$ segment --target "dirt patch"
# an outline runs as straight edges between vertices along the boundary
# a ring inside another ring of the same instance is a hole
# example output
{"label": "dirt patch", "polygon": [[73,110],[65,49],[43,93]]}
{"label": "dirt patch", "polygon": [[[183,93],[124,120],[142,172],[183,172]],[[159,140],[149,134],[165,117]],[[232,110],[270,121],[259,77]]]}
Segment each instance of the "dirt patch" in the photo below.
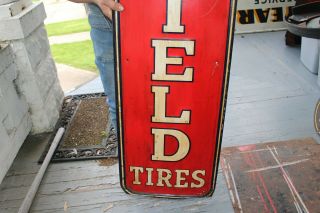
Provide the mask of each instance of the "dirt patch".
{"label": "dirt patch", "polygon": [[117,162],[118,164],[118,159],[116,158],[108,158],[106,159],[98,160],[99,166],[111,166],[116,164]]}
{"label": "dirt patch", "polygon": [[60,148],[81,147],[89,146],[94,145],[101,145],[102,140],[106,135],[106,130],[108,119],[108,110],[105,97],[96,98],[84,99],[80,101],[78,108],[72,121],[64,138],[63,142],[60,146]]}

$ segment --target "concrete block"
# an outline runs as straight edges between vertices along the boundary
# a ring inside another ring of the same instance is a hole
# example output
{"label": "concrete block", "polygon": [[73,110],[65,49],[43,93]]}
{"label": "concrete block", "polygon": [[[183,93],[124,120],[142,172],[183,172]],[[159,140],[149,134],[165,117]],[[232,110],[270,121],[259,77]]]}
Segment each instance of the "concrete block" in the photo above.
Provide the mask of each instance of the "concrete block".
{"label": "concrete block", "polygon": [[[51,106],[45,104],[46,100],[49,96],[43,91],[51,92],[52,88],[54,88],[53,92],[55,93],[54,97],[58,96],[59,98],[63,93],[61,87],[48,87],[42,82],[50,81],[50,74],[52,79],[56,78],[56,72],[53,62],[51,65],[47,65],[45,61],[42,62],[43,66],[43,70],[38,70],[36,73],[32,70],[30,62],[26,56],[25,58],[26,52],[25,48],[19,48],[22,46],[18,46],[16,53],[19,60],[16,61],[18,68],[20,72],[17,79],[15,81],[20,92],[25,98],[29,106],[29,110],[33,125],[32,130],[33,134],[51,131],[53,127],[51,123],[56,122],[56,112],[50,112]],[[38,76],[44,75],[45,76],[42,78]],[[48,56],[48,61],[51,57]],[[48,70],[44,70],[45,67]],[[52,113],[55,116],[51,116]],[[39,79],[37,79],[37,74]]]}
{"label": "concrete block", "polygon": [[53,84],[57,79],[58,78],[57,76],[55,64],[51,56],[51,54],[47,54],[47,58],[43,60],[40,66],[39,65],[39,70],[36,71],[35,75],[38,86],[40,90],[41,97],[44,99],[46,99],[50,89],[52,88]]}
{"label": "concrete block", "polygon": [[21,0],[17,1],[1,5],[0,3],[0,20],[6,18],[12,17],[17,15],[23,11],[21,10],[23,10],[32,4],[32,1],[30,0]]}
{"label": "concrete block", "polygon": [[55,94],[54,96],[57,107],[60,112],[60,108],[61,109],[64,97],[64,93],[61,88],[61,86],[59,80],[60,79],[56,79],[56,80],[53,85],[50,91],[51,93]]}
{"label": "concrete block", "polygon": [[0,41],[20,39],[27,37],[30,33],[34,31],[37,27],[41,25],[46,17],[44,6],[42,2],[37,2],[39,3],[32,4],[17,15],[13,17],[0,20]]}
{"label": "concrete block", "polygon": [[63,102],[64,95],[61,89],[58,79],[54,82],[54,83],[49,91],[43,104],[44,108],[38,109],[36,114],[31,111],[31,117],[33,121],[33,126],[31,132],[33,134],[52,131],[59,117],[59,113],[61,108],[62,100]]}
{"label": "concrete block", "polygon": [[30,118],[28,114],[27,114],[23,117],[22,121],[19,126],[17,126],[15,134],[10,137],[6,137],[4,133],[3,134],[3,129],[0,124],[0,136],[3,135],[5,136],[0,139],[1,140],[0,145],[2,144],[6,144],[5,146],[1,146],[0,153],[0,184],[10,167],[18,152],[20,148],[27,136],[31,129],[32,124]]}
{"label": "concrete block", "polygon": [[[11,18],[0,20],[0,30],[2,22],[8,24],[7,20],[19,20],[19,24],[21,24],[21,29],[29,25],[31,30],[27,34],[23,30],[23,37],[15,36],[15,39],[10,41],[10,46],[15,57],[14,63],[17,68],[18,72],[17,78],[14,82],[16,86],[16,91],[19,98],[24,98],[29,107],[29,112],[33,127],[32,128],[32,133],[40,133],[50,131],[52,130],[58,118],[61,105],[64,95],[59,83],[57,76],[56,67],[51,55],[46,31],[42,22],[45,16],[41,16],[42,11],[44,15],[43,4],[38,4],[29,7],[20,14]],[[18,119],[16,118],[10,118],[10,113],[8,118],[5,122],[7,128],[10,133],[13,132],[11,123],[16,124]],[[6,73],[6,77],[11,79],[15,77],[14,72],[10,73]],[[1,29],[0,31],[0,39],[1,37]],[[4,114],[3,117],[8,116]]]}
{"label": "concrete block", "polygon": [[13,135],[16,130],[14,124],[13,120],[10,114],[7,114],[7,115],[2,122],[2,124],[5,128],[7,133],[9,136]]}
{"label": "concrete block", "polygon": [[[6,173],[15,157],[21,145],[30,131],[31,129],[31,120],[28,111],[29,106],[27,105],[26,101],[19,96],[14,81],[17,77],[17,66],[12,62],[0,75],[0,148],[0,182],[1,182]],[[0,54],[0,61],[6,62],[6,59],[12,58],[12,52],[8,51],[7,54]]]}
{"label": "concrete block", "polygon": [[50,104],[46,103],[49,96],[56,103],[63,99],[63,92],[58,82],[57,74],[55,65],[51,56],[50,51],[47,52],[47,54],[38,66],[39,70],[35,71],[32,67],[30,59],[24,42],[16,41],[12,41],[11,45],[17,59],[16,61],[18,69],[20,72],[17,79],[15,81],[20,92],[25,98],[29,106],[29,110],[33,125],[32,130],[32,134],[51,131],[57,119],[57,112],[60,108],[60,105],[56,104]]}
{"label": "concrete block", "polygon": [[[46,108],[41,108],[41,109],[37,111],[37,113],[32,112],[31,111],[30,116],[32,120],[32,127],[31,132],[32,134],[36,134],[45,132],[49,132],[52,131],[52,126],[50,126],[50,122],[49,118],[51,118],[51,111],[50,114],[47,114],[47,113],[45,109]],[[33,109],[35,108],[30,108]]]}
{"label": "concrete block", "polygon": [[14,2],[19,1],[17,0],[0,0],[0,5],[2,5]]}
{"label": "concrete block", "polygon": [[17,78],[17,68],[13,62],[4,72],[0,74],[1,101],[0,110],[1,108],[1,120],[7,131],[9,135],[13,134],[15,127],[19,125],[23,116],[28,112],[28,106],[25,101],[20,98],[16,89],[16,86],[13,81]]}
{"label": "concrete block", "polygon": [[26,101],[29,106],[29,111],[33,126],[37,131],[33,133],[39,133],[48,131],[50,128],[48,117],[45,111],[44,112],[45,107],[43,97],[42,99],[41,95],[33,70],[27,68],[23,70],[20,66],[24,64],[23,63],[19,64],[19,68],[20,72],[18,77],[15,82],[16,82],[17,86],[19,89],[19,91]]}
{"label": "concrete block", "polygon": [[27,55],[29,58],[30,63],[33,70],[35,70],[35,71],[39,69],[38,67],[43,60],[46,59],[47,56],[50,52],[50,48],[46,30],[43,24],[42,23],[39,27],[26,38],[23,40],[19,40],[19,42],[23,42],[24,45],[27,51]]}
{"label": "concrete block", "polygon": [[59,102],[57,96],[57,92],[53,89],[48,93],[46,101],[43,108],[39,110],[36,114],[31,112],[31,117],[33,121],[33,124],[31,132],[33,134],[37,134],[39,133],[52,131],[59,117],[59,111],[61,107],[61,100],[59,104]]}
{"label": "concrete block", "polygon": [[[59,111],[60,109],[61,108],[64,97],[64,93],[61,89],[61,88],[60,84],[59,79],[56,79],[51,88],[49,93],[52,93],[53,95],[53,100],[52,100],[57,106]],[[47,104],[48,98],[47,99],[45,103]]]}
{"label": "concrete block", "polygon": [[32,126],[32,122],[28,113],[26,113],[22,120],[20,124],[17,128],[16,134],[13,136],[12,141],[13,141],[18,144],[19,148],[23,143],[27,136],[31,130]]}
{"label": "concrete block", "polygon": [[19,75],[16,81],[17,84],[21,95],[25,97],[25,99],[30,107],[30,112],[35,113],[42,108],[43,108],[43,102],[44,102],[42,98],[34,75],[28,75],[28,73],[22,73],[24,74],[19,74]]}
{"label": "concrete block", "polygon": [[24,73],[25,72],[29,74],[27,75],[32,75],[33,73],[32,69],[27,52],[25,44],[19,40],[15,40],[10,42],[10,46],[14,55],[15,61],[16,64],[19,71],[20,72]]}
{"label": "concrete block", "polygon": [[0,76],[1,74],[1,73],[5,71],[8,67],[9,66],[13,63],[14,57],[13,53],[10,46],[6,44],[7,45],[3,45],[3,46],[0,50],[0,57],[1,61],[0,72]]}
{"label": "concrete block", "polygon": [[[7,164],[6,159],[4,155],[7,155],[8,150],[10,147],[10,139],[4,127],[0,121],[0,148],[1,146],[0,153],[0,184],[2,180],[2,179],[6,173],[8,169],[5,167],[8,167],[3,165],[6,164]],[[10,161],[9,163],[11,163]]]}
{"label": "concrete block", "polygon": [[20,99],[15,89],[13,84],[11,84],[7,92],[6,97],[6,105],[8,113],[8,120],[7,118],[8,123],[4,123],[7,128],[8,133],[10,136],[14,130],[15,132],[14,128],[20,124],[21,120],[26,113],[28,112],[29,108],[29,107],[26,102]]}
{"label": "concrete block", "polygon": [[59,112],[60,108],[61,107],[57,106],[55,99],[55,94],[54,92],[50,92],[46,101],[47,103],[46,112],[49,119],[49,122],[50,130],[54,130],[52,129],[54,128],[56,123],[59,118]]}
{"label": "concrete block", "polygon": [[18,71],[17,72],[17,67],[15,63],[11,63],[13,64],[10,64],[7,68],[5,72],[3,72],[3,77],[6,81],[10,82],[14,81],[17,77]]}
{"label": "concrete block", "polygon": [[7,105],[5,105],[6,103],[5,102],[4,93],[2,89],[1,88],[0,86],[0,124],[8,114],[8,113],[5,107]]}
{"label": "concrete block", "polygon": [[15,65],[16,64],[11,64],[4,72],[0,74],[0,87],[2,90],[3,95],[6,96],[6,93],[8,89],[8,87],[12,85],[13,84],[12,81],[16,79],[17,75],[17,69]]}
{"label": "concrete block", "polygon": [[23,76],[23,77],[19,75],[18,79],[16,81],[19,88],[20,95],[24,96],[31,108],[38,105],[42,106],[43,102],[43,101],[41,98],[40,92],[37,86],[37,82],[35,80],[34,76]]}
{"label": "concrete block", "polygon": [[14,42],[11,42],[12,51],[14,52],[16,58],[15,62],[19,71],[19,74],[17,79],[16,80],[16,84],[18,88],[20,93],[24,96],[30,106],[38,105],[42,106],[43,102],[43,101],[40,97],[40,93],[34,73],[29,60],[26,48],[23,42],[18,42],[12,41]]}
{"label": "concrete block", "polygon": [[6,76],[2,73],[0,76],[0,87],[2,90],[2,94],[3,92],[4,97],[6,97],[6,93],[10,84],[12,84],[12,82],[7,81],[5,77],[3,76]]}
{"label": "concrete block", "polygon": [[0,147],[2,148],[1,150],[9,144],[10,139],[3,125],[1,123],[0,125]]}

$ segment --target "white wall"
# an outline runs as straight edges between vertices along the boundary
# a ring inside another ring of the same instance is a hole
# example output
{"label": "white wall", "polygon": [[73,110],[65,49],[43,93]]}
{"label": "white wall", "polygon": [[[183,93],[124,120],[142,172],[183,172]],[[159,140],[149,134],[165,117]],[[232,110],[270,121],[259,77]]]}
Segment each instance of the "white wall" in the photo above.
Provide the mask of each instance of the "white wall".
{"label": "white wall", "polygon": [[28,113],[29,107],[24,97],[17,91],[17,87],[16,82],[18,73],[18,69],[14,61],[14,57],[10,46],[6,46],[4,49],[0,50],[0,64],[1,62],[0,71],[0,182],[9,168],[17,153],[24,140],[30,131],[32,126],[30,114]]}
{"label": "white wall", "polygon": [[33,134],[51,131],[59,117],[59,112],[64,95],[60,86],[54,61],[53,60],[51,54],[46,31],[44,27],[43,22],[46,16],[42,2],[32,4],[31,0],[20,0],[16,2],[2,4],[0,0],[0,46],[5,46],[0,49],[0,184],[26,137],[30,132]]}

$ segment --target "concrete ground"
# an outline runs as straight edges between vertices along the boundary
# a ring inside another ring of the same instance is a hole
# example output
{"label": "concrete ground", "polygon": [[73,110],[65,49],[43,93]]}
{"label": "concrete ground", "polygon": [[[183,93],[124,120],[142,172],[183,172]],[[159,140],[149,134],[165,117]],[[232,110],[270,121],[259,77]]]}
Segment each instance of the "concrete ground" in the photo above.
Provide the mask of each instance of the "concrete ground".
{"label": "concrete ground", "polygon": [[90,71],[83,70],[66,65],[62,64],[56,64],[57,69],[58,73],[58,77],[62,88],[65,93],[66,94],[76,89],[82,85],[94,79],[98,76],[98,74]]}
{"label": "concrete ground", "polygon": [[102,83],[100,79],[100,77],[96,77],[96,78],[89,82],[83,85],[75,90],[71,91],[65,94],[68,95],[76,95],[81,94],[96,93],[100,93],[104,92]]}
{"label": "concrete ground", "polygon": [[[284,45],[284,32],[270,32],[235,36],[229,91],[222,147],[277,141],[309,137],[313,137],[319,142],[319,137],[314,129],[313,120],[314,109],[320,94],[320,90],[317,84],[317,76],[309,72],[300,61],[300,48],[292,48]],[[32,206],[30,212],[90,212],[94,213],[105,212],[149,212],[208,212],[229,213],[234,212],[228,190],[221,169],[219,169],[216,188],[213,198],[175,199],[153,198],[135,195],[128,195],[120,188],[118,163],[111,165],[103,165],[98,161],[83,161],[51,164],[48,169]],[[39,139],[24,144],[0,188],[0,205],[1,213],[9,213],[17,211],[39,168],[37,161],[47,143],[47,139]],[[69,94],[89,93],[103,91],[100,79],[95,79]],[[301,195],[302,199],[307,199],[308,195]]]}

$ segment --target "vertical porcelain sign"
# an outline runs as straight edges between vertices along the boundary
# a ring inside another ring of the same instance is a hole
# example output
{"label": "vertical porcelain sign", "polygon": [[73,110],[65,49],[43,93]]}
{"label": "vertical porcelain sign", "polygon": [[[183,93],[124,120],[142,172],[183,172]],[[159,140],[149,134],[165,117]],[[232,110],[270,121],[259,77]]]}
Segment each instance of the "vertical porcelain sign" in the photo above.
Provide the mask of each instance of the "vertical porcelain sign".
{"label": "vertical porcelain sign", "polygon": [[119,119],[118,126],[120,165],[120,178],[123,189],[129,193],[159,196],[182,197],[192,197],[211,196],[214,190],[218,166],[229,75],[234,19],[235,2],[230,0],[120,0],[126,9],[123,13],[114,13],[117,92],[118,115]]}

